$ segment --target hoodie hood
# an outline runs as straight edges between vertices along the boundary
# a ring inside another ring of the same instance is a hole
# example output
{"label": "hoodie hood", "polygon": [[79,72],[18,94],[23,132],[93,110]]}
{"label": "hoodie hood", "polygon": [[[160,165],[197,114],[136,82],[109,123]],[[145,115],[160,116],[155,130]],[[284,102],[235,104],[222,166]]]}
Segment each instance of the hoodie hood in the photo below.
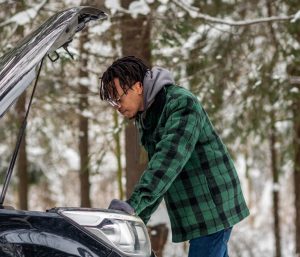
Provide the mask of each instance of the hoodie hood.
{"label": "hoodie hood", "polygon": [[154,101],[157,94],[165,85],[170,84],[174,84],[174,80],[170,72],[167,70],[163,68],[155,66],[149,71],[146,74],[143,81],[144,99],[144,112],[149,108]]}

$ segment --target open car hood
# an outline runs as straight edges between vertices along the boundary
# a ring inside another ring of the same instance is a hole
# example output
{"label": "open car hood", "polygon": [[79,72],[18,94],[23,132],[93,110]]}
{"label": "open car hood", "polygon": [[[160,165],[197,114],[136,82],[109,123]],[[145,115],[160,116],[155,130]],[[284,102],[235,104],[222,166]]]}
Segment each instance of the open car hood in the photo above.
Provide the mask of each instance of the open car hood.
{"label": "open car hood", "polygon": [[98,9],[90,7],[75,7],[56,14],[50,18],[38,28],[20,42],[16,47],[0,58],[0,116],[1,118],[6,111],[26,89],[29,86],[36,76],[36,68],[39,64],[45,55],[50,54],[60,47],[65,46],[72,40],[74,35],[85,27],[85,24],[91,20],[101,19],[106,18],[107,15],[102,11]]}

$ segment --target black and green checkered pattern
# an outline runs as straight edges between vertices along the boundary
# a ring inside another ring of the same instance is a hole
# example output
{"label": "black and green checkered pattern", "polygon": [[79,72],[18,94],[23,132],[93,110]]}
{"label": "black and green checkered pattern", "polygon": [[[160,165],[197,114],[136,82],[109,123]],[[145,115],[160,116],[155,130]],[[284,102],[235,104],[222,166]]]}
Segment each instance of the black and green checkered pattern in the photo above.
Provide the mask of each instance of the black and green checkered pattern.
{"label": "black and green checkered pattern", "polygon": [[206,113],[195,96],[186,89],[174,85],[168,85],[159,94],[164,96],[163,105],[155,100],[154,104],[147,110],[146,117],[143,122],[137,121],[141,135],[141,141],[148,153],[149,159],[148,167],[144,172],[135,188],[133,193],[128,201],[131,206],[135,208],[136,212],[146,223],[164,197],[172,227],[172,242],[179,242],[216,232],[222,229],[230,227],[245,218],[249,213],[241,189],[239,180],[232,160],[226,148],[215,131]]}

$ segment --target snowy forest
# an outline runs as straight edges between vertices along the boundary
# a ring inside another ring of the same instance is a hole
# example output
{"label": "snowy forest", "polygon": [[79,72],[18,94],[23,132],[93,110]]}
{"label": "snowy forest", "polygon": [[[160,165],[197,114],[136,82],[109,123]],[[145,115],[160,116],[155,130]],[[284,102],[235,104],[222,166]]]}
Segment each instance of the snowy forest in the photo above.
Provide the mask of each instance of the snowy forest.
{"label": "snowy forest", "polygon": [[[147,164],[147,155],[139,143],[139,138],[133,121],[126,120],[99,97],[99,86],[101,75],[115,59],[128,55],[134,55],[143,59],[151,66],[158,65],[171,70],[177,84],[189,89],[197,96],[209,115],[217,131],[227,146],[236,164],[243,190],[251,215],[234,227],[229,246],[230,257],[300,257],[300,117],[297,113],[300,109],[300,0],[112,0],[0,0],[0,56],[15,46],[17,42],[59,11],[76,6],[85,5],[97,7],[108,14],[107,19],[91,22],[70,44],[68,49],[74,59],[63,49],[57,50],[60,57],[56,62],[45,59],[29,117],[25,136],[23,139],[5,203],[23,210],[45,210],[57,206],[106,208],[114,197],[126,200]],[[0,120],[0,190],[16,143],[18,131],[25,112],[32,87],[29,88]],[[149,221],[149,231],[158,224],[162,225],[161,244],[153,242],[159,256],[170,257],[187,256],[188,242],[172,244],[169,219],[163,202]],[[155,232],[151,237],[155,241]]]}

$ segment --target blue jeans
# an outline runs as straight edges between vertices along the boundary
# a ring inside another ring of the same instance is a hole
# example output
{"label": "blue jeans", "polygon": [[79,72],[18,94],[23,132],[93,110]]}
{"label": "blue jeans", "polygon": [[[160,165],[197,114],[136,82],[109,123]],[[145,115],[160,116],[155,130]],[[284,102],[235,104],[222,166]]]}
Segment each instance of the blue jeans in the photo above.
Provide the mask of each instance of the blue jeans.
{"label": "blue jeans", "polygon": [[189,254],[188,257],[228,257],[228,253],[227,244],[229,240],[232,228],[228,228],[212,234],[205,236],[203,236],[190,240]]}

